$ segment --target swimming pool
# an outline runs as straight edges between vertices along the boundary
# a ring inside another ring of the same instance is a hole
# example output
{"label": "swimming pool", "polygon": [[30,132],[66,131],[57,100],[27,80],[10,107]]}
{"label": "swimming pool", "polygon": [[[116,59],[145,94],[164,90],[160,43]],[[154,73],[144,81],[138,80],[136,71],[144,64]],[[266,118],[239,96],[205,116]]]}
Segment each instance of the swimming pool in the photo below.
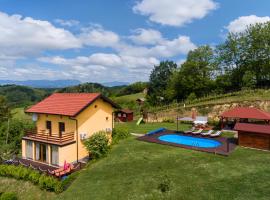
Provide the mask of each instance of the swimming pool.
{"label": "swimming pool", "polygon": [[169,134],[167,135],[163,135],[157,138],[159,139],[159,140],[171,143],[179,144],[184,145],[195,147],[204,148],[214,148],[219,147],[222,143],[218,141],[213,139],[201,138],[194,137],[190,136],[179,135],[173,134]]}

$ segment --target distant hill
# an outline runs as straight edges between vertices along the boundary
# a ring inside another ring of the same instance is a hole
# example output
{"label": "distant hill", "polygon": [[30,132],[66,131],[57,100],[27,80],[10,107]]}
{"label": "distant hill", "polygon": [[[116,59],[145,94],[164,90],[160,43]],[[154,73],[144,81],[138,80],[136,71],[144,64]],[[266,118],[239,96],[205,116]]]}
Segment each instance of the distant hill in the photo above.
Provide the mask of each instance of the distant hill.
{"label": "distant hill", "polygon": [[5,96],[9,104],[14,107],[23,107],[28,106],[43,99],[45,97],[52,93],[55,90],[47,89],[37,89],[25,86],[13,85],[3,85],[5,86],[0,86],[0,95]]}
{"label": "distant hill", "polygon": [[98,83],[83,83],[75,86],[67,87],[60,89],[57,90],[57,92],[68,93],[93,93],[97,92],[101,93],[106,96],[110,96],[111,93],[110,92],[109,88],[106,87]]}
{"label": "distant hill", "polygon": [[37,88],[60,88],[77,85],[81,83],[80,81],[76,80],[27,80],[23,81],[9,80],[0,80],[0,85],[12,84],[16,85],[27,86]]}
{"label": "distant hill", "polygon": [[102,85],[108,87],[123,86],[129,85],[129,83],[127,82],[122,82],[115,81],[111,82],[107,82],[101,83]]}

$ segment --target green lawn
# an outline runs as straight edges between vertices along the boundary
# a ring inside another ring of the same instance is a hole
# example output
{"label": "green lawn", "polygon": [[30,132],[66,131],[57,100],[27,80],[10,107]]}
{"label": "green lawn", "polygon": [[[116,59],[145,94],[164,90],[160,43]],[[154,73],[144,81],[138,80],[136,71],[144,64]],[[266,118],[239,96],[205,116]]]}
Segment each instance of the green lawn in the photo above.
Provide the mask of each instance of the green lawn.
{"label": "green lawn", "polygon": [[143,93],[134,93],[136,94],[125,95],[118,97],[113,98],[113,100],[118,101],[134,101],[134,102],[139,98],[144,98],[145,96],[145,94]]}
{"label": "green lawn", "polygon": [[[163,145],[138,141],[135,137],[131,137],[114,146],[108,156],[94,163],[90,163],[66,191],[59,195],[52,194],[41,190],[27,182],[17,181],[12,179],[0,178],[0,191],[16,191],[21,199],[85,199],[110,200],[119,199],[142,200],[149,199],[157,200],[161,199],[184,200],[203,199],[207,200],[226,199],[250,200],[257,199],[269,199],[270,193],[269,185],[270,175],[270,153],[268,152],[237,147],[235,151],[228,157],[207,153]],[[141,126],[135,126],[134,123],[122,123],[116,124],[116,128],[120,126],[129,128],[131,132],[145,133],[150,130],[162,127],[174,129],[176,125],[172,123],[167,123],[145,124]],[[158,187],[162,184],[169,187],[169,192],[162,193]],[[188,126],[181,126],[181,129],[186,129]]]}
{"label": "green lawn", "polygon": [[[177,128],[177,124],[175,123],[146,123],[138,125],[136,125],[136,121],[134,121],[132,122],[122,123],[116,122],[115,125],[116,128],[119,127],[128,129],[130,132],[135,133],[146,133],[152,130],[154,130],[160,128],[165,128],[173,130],[176,130]],[[190,128],[191,126],[192,125],[182,124],[180,126],[180,122],[179,125],[179,130],[186,130]]]}
{"label": "green lawn", "polygon": [[[186,200],[201,199],[209,200],[224,199],[269,199],[270,193],[269,185],[270,175],[270,153],[256,150],[247,149],[239,147],[228,157],[162,145],[138,141],[133,137],[122,142],[113,148],[109,156],[91,165],[85,170],[80,175],[67,191],[60,195],[61,199],[117,199],[121,200],[132,199],[182,199]],[[157,188],[166,178],[169,182],[169,192],[163,193]]]}

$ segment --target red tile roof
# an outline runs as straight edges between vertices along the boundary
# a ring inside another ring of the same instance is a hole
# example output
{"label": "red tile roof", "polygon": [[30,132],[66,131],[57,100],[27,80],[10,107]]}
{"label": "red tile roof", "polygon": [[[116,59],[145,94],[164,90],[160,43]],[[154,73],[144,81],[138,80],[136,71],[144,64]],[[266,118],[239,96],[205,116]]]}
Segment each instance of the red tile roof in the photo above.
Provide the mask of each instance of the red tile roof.
{"label": "red tile roof", "polygon": [[270,125],[262,125],[258,124],[242,123],[236,123],[235,128],[234,126],[234,130],[241,131],[243,131],[255,133],[259,133],[270,134]]}
{"label": "red tile roof", "polygon": [[234,108],[221,114],[221,117],[230,118],[236,118],[253,119],[266,120],[270,120],[270,113],[268,113],[264,111],[260,110],[256,108],[244,107],[237,107],[235,108]]}
{"label": "red tile roof", "polygon": [[28,113],[34,113],[53,114],[69,116],[75,116],[78,114],[96,100],[96,99],[101,98],[109,103],[115,107],[119,107],[107,98],[103,96],[99,93],[55,93],[40,102],[34,105],[30,108],[25,111]]}

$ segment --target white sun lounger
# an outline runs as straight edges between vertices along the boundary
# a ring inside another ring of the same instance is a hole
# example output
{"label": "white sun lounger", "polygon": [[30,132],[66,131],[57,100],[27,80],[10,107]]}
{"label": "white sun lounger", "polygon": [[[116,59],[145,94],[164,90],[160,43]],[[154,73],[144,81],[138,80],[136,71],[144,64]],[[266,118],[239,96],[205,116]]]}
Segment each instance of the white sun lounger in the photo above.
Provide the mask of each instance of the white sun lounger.
{"label": "white sun lounger", "polygon": [[195,129],[195,127],[192,127],[190,130],[186,131],[183,132],[187,134],[188,133],[192,133]]}
{"label": "white sun lounger", "polygon": [[217,131],[216,133],[209,135],[212,137],[217,137],[221,135],[222,133],[222,131]]}
{"label": "white sun lounger", "polygon": [[193,133],[191,134],[196,134],[194,135],[199,134],[203,131],[203,130],[204,129],[200,129],[196,131],[191,132]]}
{"label": "white sun lounger", "polygon": [[213,132],[213,130],[209,130],[208,132],[202,132],[201,135],[204,136],[208,136],[212,134]]}

